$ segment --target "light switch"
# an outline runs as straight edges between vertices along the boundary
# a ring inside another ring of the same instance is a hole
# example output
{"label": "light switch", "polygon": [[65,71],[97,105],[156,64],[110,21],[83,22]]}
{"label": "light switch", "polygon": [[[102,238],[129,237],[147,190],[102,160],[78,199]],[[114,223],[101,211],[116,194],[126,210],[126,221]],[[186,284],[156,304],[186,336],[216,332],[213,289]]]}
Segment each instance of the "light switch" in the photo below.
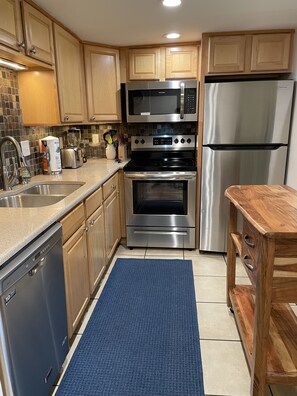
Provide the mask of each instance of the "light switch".
{"label": "light switch", "polygon": [[27,140],[20,142],[23,155],[25,156],[29,156],[30,154],[30,148],[29,141]]}

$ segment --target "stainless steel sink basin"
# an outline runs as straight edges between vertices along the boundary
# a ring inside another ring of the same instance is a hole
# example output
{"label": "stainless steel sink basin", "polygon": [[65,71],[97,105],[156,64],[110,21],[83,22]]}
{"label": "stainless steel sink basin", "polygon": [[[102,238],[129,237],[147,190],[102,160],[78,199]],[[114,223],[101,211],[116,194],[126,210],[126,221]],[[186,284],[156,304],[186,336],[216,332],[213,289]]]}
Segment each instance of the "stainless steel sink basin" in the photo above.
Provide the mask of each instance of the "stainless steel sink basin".
{"label": "stainless steel sink basin", "polygon": [[36,195],[16,194],[18,195],[13,195],[0,198],[0,207],[14,208],[29,207],[37,207],[48,206],[54,204],[58,202],[66,197],[66,195]]}
{"label": "stainless steel sink basin", "polygon": [[24,194],[29,194],[50,195],[68,195],[75,191],[83,185],[84,183],[79,182],[75,183],[68,183],[63,182],[59,183],[41,183],[28,188],[23,191]]}
{"label": "stainless steel sink basin", "polygon": [[39,183],[32,186],[28,186],[27,188],[23,188],[19,191],[14,192],[10,192],[6,195],[0,193],[0,207],[14,208],[27,207],[37,207],[48,206],[56,203],[60,201],[73,192],[79,188],[85,183],[82,182],[49,182],[45,183]]}

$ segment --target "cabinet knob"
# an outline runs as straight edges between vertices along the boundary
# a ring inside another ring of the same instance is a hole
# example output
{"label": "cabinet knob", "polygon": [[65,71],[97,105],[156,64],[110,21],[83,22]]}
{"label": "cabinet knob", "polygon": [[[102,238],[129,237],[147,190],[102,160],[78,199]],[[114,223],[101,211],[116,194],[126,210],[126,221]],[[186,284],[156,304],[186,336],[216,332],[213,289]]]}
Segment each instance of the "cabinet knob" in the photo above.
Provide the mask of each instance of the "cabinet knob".
{"label": "cabinet knob", "polygon": [[94,117],[93,115],[90,119],[91,121],[95,121],[96,119],[95,115]]}
{"label": "cabinet knob", "polygon": [[36,54],[37,50],[36,47],[32,46],[30,50],[30,53],[35,54]]}
{"label": "cabinet knob", "polygon": [[25,49],[25,43],[23,42],[21,42],[17,44],[19,48]]}
{"label": "cabinet knob", "polygon": [[90,223],[92,227],[95,223],[95,220],[94,219],[90,222]]}
{"label": "cabinet knob", "polygon": [[64,121],[68,121],[69,120],[69,116],[64,116]]}
{"label": "cabinet knob", "polygon": [[89,231],[89,227],[87,226],[85,226],[84,229],[85,232],[88,232]]}

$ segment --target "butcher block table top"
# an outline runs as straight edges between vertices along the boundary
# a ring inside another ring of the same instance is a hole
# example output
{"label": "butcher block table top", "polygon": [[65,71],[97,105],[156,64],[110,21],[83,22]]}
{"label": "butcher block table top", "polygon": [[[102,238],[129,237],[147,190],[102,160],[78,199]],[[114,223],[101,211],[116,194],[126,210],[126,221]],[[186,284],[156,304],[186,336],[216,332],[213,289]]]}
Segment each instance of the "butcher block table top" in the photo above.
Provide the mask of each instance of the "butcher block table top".
{"label": "butcher block table top", "polygon": [[260,233],[268,238],[297,238],[297,191],[288,186],[282,185],[235,185],[230,187],[225,191],[225,195],[246,218]]}

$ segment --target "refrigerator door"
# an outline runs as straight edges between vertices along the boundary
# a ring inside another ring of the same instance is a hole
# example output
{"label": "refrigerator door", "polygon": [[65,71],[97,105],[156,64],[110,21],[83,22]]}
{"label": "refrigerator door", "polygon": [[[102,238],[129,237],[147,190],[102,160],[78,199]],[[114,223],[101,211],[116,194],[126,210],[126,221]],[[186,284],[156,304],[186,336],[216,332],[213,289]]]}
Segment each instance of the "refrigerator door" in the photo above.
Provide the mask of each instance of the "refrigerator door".
{"label": "refrigerator door", "polygon": [[292,80],[284,80],[278,81],[254,81],[211,83],[205,84],[205,97],[204,120],[203,145],[214,144],[256,144],[279,143],[288,144],[291,108],[294,83]]}
{"label": "refrigerator door", "polygon": [[226,252],[227,248],[227,234],[228,202],[224,195],[225,189],[231,185],[268,184],[284,184],[284,179],[287,150],[287,146],[271,149],[262,147],[258,149],[242,147],[238,147],[231,150],[217,147],[212,148],[203,146],[202,184],[201,189],[201,209],[200,232],[200,250],[218,252]]}

